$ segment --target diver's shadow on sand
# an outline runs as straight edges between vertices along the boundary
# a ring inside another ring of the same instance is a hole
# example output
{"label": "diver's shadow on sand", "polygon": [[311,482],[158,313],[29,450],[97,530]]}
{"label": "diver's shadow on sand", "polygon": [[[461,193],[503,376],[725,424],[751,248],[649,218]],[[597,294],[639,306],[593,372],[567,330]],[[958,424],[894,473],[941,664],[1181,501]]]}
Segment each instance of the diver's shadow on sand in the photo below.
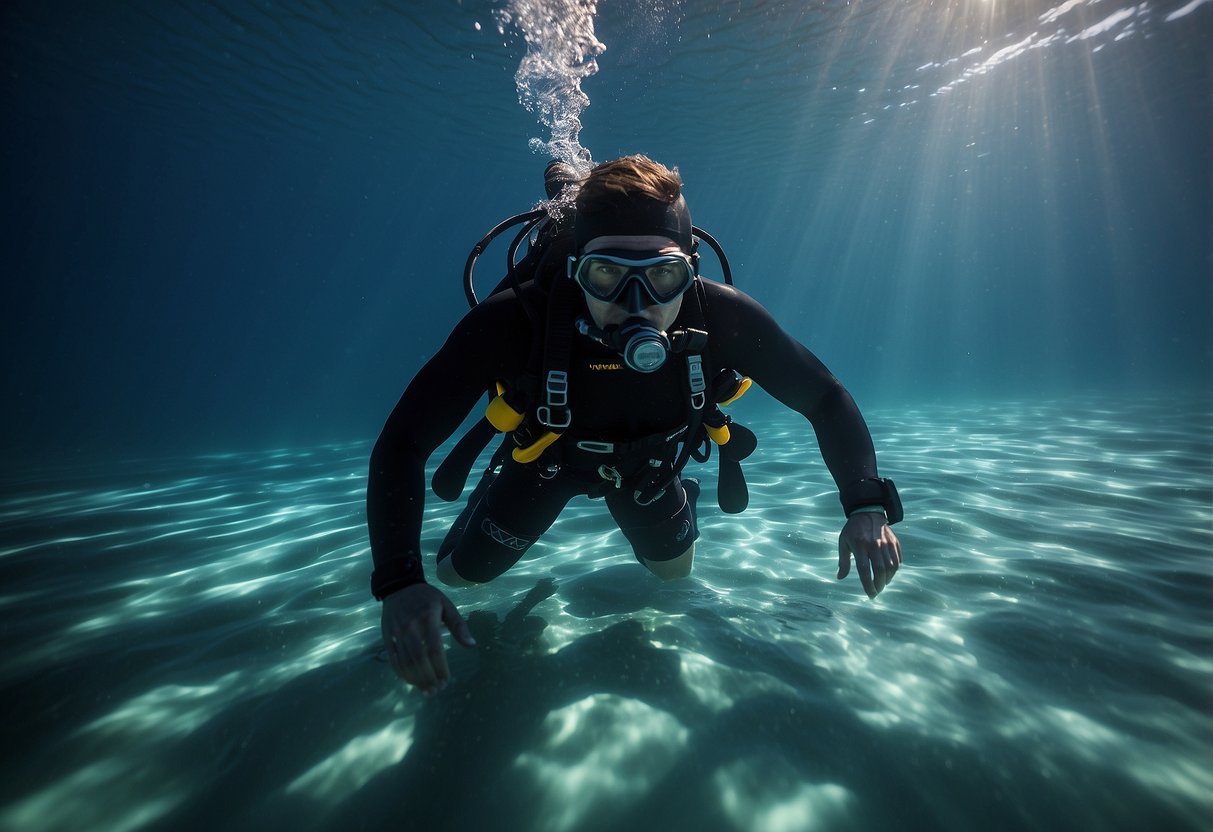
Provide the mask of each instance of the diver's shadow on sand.
{"label": "diver's shadow on sand", "polygon": [[559,590],[560,599],[564,604],[564,612],[578,618],[597,618],[605,616],[635,613],[643,609],[652,609],[666,613],[685,604],[690,597],[711,595],[692,579],[681,579],[669,582],[663,581],[636,564],[621,564],[596,570],[561,583]]}
{"label": "diver's shadow on sand", "polygon": [[[584,636],[554,654],[545,650],[542,637],[546,623],[531,611],[557,591],[554,581],[541,581],[502,621],[483,611],[468,617],[479,644],[479,666],[417,712],[412,745],[401,763],[382,772],[331,814],[331,828],[491,829],[497,832],[546,828],[590,832],[601,830],[746,829],[764,812],[809,812],[815,825],[830,828],[931,827],[949,818],[986,816],[991,829],[1037,828],[1057,804],[1075,805],[1074,789],[1108,795],[1134,793],[1118,768],[1086,769],[1073,781],[1007,773],[1024,770],[1024,752],[1013,739],[991,740],[971,748],[911,727],[879,726],[861,717],[871,704],[846,701],[827,672],[731,624],[726,617],[745,613],[725,606],[720,612],[699,610],[691,638],[700,654],[720,664],[766,678],[761,686],[720,698],[711,708],[703,699],[721,692],[691,689],[679,651],[657,647],[639,620],[629,619]],[[571,705],[612,696],[641,703],[643,719],[612,733]],[[939,783],[984,784],[970,794],[949,794],[945,802],[968,802],[960,811],[940,803]],[[640,734],[644,751],[664,755],[664,765],[643,769],[644,758],[620,752]],[[1124,811],[1147,826],[1159,806],[1126,806]],[[1073,817],[1054,827],[1080,829],[1090,818]],[[552,733],[577,738],[552,749]],[[651,711],[668,715],[664,722],[649,722]],[[592,794],[594,784],[606,781],[609,787]],[[553,727],[547,717],[559,711],[561,717]]]}
{"label": "diver's shadow on sand", "polygon": [[472,612],[467,620],[477,642],[474,654],[452,650],[454,678],[446,691],[423,704],[417,713],[411,746],[401,763],[380,773],[332,815],[330,829],[349,830],[353,818],[365,829],[385,828],[403,822],[410,828],[453,829],[494,829],[527,828],[525,808],[545,799],[534,779],[516,765],[520,756],[543,745],[545,719],[555,711],[593,696],[613,695],[700,722],[708,713],[684,681],[677,653],[653,646],[640,621],[626,620],[585,636],[557,652],[549,652],[542,637],[548,623],[531,611],[555,593],[558,585],[549,578],[540,582],[502,619],[486,611]]}
{"label": "diver's shadow on sand", "polygon": [[[521,757],[541,750],[551,733],[548,716],[575,703],[592,703],[606,697],[636,703],[648,713],[668,714],[681,732],[712,723],[713,712],[687,683],[679,651],[657,647],[641,622],[629,618],[582,637],[553,654],[544,646],[545,619],[533,614],[534,608],[557,592],[556,582],[542,580],[502,619],[487,611],[472,612],[467,619],[478,644],[475,654],[452,652],[454,678],[449,687],[418,710],[411,746],[401,763],[379,774],[337,812],[344,819],[328,828],[348,830],[351,816],[370,829],[407,820],[411,827],[446,829],[491,828],[532,828],[525,820],[527,808],[550,802],[533,775],[519,767]],[[645,607],[686,607],[688,593],[707,592],[689,581],[680,591],[666,587],[637,569],[624,567],[618,573],[560,588],[566,611],[589,617],[632,612]],[[818,685],[820,681],[780,660],[768,645],[744,635],[715,613],[709,629],[720,632],[718,646],[732,665],[757,671],[764,663],[792,673],[799,687]],[[603,752],[616,737],[588,722],[579,724],[577,759]]]}
{"label": "diver's shadow on sand", "polygon": [[[376,649],[306,674],[283,688],[237,707],[206,733],[254,744],[223,756],[213,782],[154,828],[213,828],[233,822],[240,828],[490,830],[570,830],[743,829],[753,813],[799,806],[828,828],[872,828],[938,816],[940,789],[922,784],[981,783],[992,789],[1001,811],[989,819],[992,830],[1030,827],[1059,802],[1073,806],[1073,788],[1106,795],[1135,794],[1117,769],[1073,766],[1075,779],[1025,776],[1024,752],[1012,738],[969,748],[914,728],[873,725],[861,717],[871,704],[847,701],[832,676],[783,645],[751,635],[730,621],[748,613],[719,600],[720,610],[696,608],[649,631],[638,619],[627,619],[590,633],[553,653],[543,637],[548,623],[533,611],[558,590],[554,581],[541,581],[502,619],[489,612],[472,613],[468,620],[480,646],[460,658],[451,686],[416,709],[404,758],[364,780],[350,777],[384,750],[370,740],[385,736],[388,714],[368,701],[389,679]],[[346,781],[308,794],[299,775],[329,761]],[[684,662],[693,652],[724,671],[714,681],[693,673]],[[960,811],[957,817],[976,816],[985,807],[985,790]],[[1159,807],[1134,805],[1126,815],[1146,822]],[[687,650],[655,646],[654,639],[667,646],[685,638]],[[749,676],[754,682],[731,687],[727,680]]]}

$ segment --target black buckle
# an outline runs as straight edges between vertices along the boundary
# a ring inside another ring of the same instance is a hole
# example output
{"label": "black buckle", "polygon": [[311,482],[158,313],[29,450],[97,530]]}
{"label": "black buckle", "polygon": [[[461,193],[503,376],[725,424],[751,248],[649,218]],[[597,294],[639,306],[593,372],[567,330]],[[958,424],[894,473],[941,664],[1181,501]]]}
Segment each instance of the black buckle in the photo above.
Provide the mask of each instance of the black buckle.
{"label": "black buckle", "polygon": [[536,418],[543,426],[556,431],[562,430],[568,428],[571,424],[571,411],[568,407],[552,408],[545,405],[536,408]]}
{"label": "black buckle", "polygon": [[562,407],[567,405],[568,381],[568,376],[567,372],[556,370],[549,370],[546,379],[546,402],[553,407]]}
{"label": "black buckle", "polygon": [[536,411],[536,417],[540,423],[552,430],[562,430],[568,428],[571,424],[571,411],[568,407],[568,389],[569,385],[567,372],[556,370],[550,370],[547,374],[545,382],[545,404],[538,407]]}
{"label": "black buckle", "polygon": [[688,379],[691,396],[691,405],[694,410],[702,410],[706,403],[706,382],[703,368],[702,355],[692,355],[687,358],[688,370]]}

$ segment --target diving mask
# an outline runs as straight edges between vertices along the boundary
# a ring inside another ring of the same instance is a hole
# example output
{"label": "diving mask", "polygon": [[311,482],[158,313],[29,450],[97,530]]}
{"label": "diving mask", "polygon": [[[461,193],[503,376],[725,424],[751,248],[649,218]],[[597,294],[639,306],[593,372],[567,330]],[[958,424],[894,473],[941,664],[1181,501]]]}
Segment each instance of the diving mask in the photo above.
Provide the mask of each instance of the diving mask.
{"label": "diving mask", "polygon": [[631,255],[639,253],[621,250],[616,252],[597,251],[568,259],[568,274],[588,295],[604,302],[617,302],[632,281],[637,281],[655,304],[665,305],[673,302],[691,286],[696,276],[695,266],[691,258],[682,253],[657,255],[638,259]]}

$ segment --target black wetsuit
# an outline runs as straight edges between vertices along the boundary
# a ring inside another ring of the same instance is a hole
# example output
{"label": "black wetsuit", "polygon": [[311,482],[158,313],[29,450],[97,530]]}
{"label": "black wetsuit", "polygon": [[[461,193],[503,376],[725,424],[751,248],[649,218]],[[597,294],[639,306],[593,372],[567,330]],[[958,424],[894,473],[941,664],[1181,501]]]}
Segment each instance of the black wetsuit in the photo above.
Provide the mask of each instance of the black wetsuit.
{"label": "black wetsuit", "polygon": [[[368,491],[368,518],[374,567],[371,590],[378,598],[423,579],[420,556],[420,534],[425,490],[425,465],[431,453],[455,431],[496,380],[517,378],[527,366],[532,343],[530,321],[518,297],[508,289],[483,301],[462,319],[439,352],[418,372],[393,411],[372,453]],[[701,279],[702,319],[708,334],[711,372],[730,367],[812,422],[823,458],[839,488],[878,476],[870,434],[850,395],[813,354],[782,330],[769,313],[752,298],[727,285]],[[569,498],[604,481],[585,461],[564,466],[552,480],[543,480],[536,465],[521,465],[508,459],[496,481],[483,481],[443,546],[440,557],[455,553],[458,573],[469,580],[485,581],[509,568],[554,519]],[[569,400],[577,434],[616,443],[673,430],[687,423],[686,364],[673,358],[657,371],[646,375],[623,367],[617,354],[582,336],[575,336],[569,369]],[[681,554],[695,537],[693,512],[678,480],[652,506],[635,506],[625,490],[606,494],[608,506],[638,554],[654,561]],[[671,331],[685,325],[692,311],[689,292]],[[533,284],[523,284],[527,299],[536,297]]]}

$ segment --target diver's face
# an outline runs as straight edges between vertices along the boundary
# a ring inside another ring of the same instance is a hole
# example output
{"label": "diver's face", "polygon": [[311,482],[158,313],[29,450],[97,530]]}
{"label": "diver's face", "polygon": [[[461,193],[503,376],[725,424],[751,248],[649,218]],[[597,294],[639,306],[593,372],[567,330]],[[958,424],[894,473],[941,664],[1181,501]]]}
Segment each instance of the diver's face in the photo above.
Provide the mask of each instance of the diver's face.
{"label": "diver's face", "polygon": [[[629,317],[637,316],[645,319],[659,330],[666,331],[673,323],[681,309],[682,295],[666,305],[653,304],[647,294],[641,293],[648,305],[636,313],[629,313],[625,302],[626,293],[615,301],[603,301],[583,292],[592,319],[598,328],[620,324]],[[592,239],[584,246],[583,253],[609,249],[631,251],[650,256],[661,254],[678,254],[682,253],[676,242],[666,237],[644,235],[640,236],[605,236]]]}

